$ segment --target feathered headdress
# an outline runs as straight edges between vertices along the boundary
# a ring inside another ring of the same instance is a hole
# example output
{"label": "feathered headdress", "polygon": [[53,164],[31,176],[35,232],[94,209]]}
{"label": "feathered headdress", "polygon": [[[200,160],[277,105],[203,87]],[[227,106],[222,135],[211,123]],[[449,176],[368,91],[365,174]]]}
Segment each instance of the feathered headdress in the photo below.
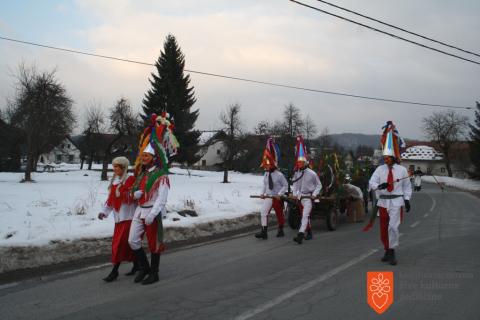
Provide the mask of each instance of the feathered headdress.
{"label": "feathered headdress", "polygon": [[278,167],[278,162],[279,148],[277,144],[275,143],[274,139],[270,137],[267,140],[266,146],[263,153],[262,157],[262,161],[260,167],[266,169],[268,165],[275,166],[273,167]]}
{"label": "feathered headdress", "polygon": [[394,157],[399,160],[401,159],[401,153],[400,149],[405,147],[405,143],[403,139],[399,135],[398,131],[392,121],[387,121],[386,125],[383,128],[382,126],[383,132],[381,139],[381,144],[383,152],[383,156],[390,156]]}
{"label": "feathered headdress", "polygon": [[296,170],[300,168],[300,162],[304,162],[308,164],[309,161],[304,141],[302,136],[300,135],[296,137],[295,156],[295,168]]}
{"label": "feathered headdress", "polygon": [[150,117],[150,123],[144,130],[140,138],[139,145],[139,150],[137,158],[135,162],[135,173],[139,173],[141,170],[141,152],[147,152],[153,154],[156,164],[164,174],[168,174],[168,158],[175,155],[179,146],[179,144],[173,133],[174,127],[173,123],[167,119],[167,115],[165,112],[158,116],[153,113]]}

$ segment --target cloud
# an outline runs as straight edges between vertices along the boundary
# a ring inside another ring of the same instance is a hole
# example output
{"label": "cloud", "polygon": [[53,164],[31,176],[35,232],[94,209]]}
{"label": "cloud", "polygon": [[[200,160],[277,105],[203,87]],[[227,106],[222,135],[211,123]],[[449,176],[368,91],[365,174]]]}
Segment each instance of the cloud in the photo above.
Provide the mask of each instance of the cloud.
{"label": "cloud", "polygon": [[[323,90],[345,92],[396,99],[471,106],[478,100],[478,67],[473,65],[410,45],[293,4],[287,1],[270,0],[237,2],[214,0],[194,1],[107,1],[77,0],[75,4],[79,13],[87,22],[74,35],[96,53],[153,63],[158,57],[166,35],[170,33],[175,35],[185,55],[187,69],[216,73]],[[263,86],[192,74],[200,116],[196,126],[201,129],[212,129],[219,125],[217,118],[221,110],[231,103],[242,103],[242,116],[248,128],[253,128],[259,120],[279,118],[285,104],[292,102],[311,116],[319,128],[328,127],[331,132],[350,132],[377,133],[385,120],[391,119],[397,122],[400,129],[406,137],[422,137],[421,118],[431,113],[433,109],[331,96],[281,88]],[[148,79],[153,68],[144,66],[29,48],[10,48],[0,43],[1,53],[8,52],[7,66],[15,66],[20,58],[34,57],[40,67],[58,66],[59,74],[79,107],[94,99],[102,101],[105,107],[110,107],[119,96],[126,96],[138,110],[144,94],[149,87]],[[466,1],[440,5],[434,0],[396,3],[374,0],[359,7],[359,3],[352,0],[345,0],[338,4],[444,40],[480,52],[480,44],[474,30],[480,30],[480,21],[474,16],[480,5]],[[0,77],[2,89],[8,81],[5,77]],[[315,0],[312,5],[320,5]]]}

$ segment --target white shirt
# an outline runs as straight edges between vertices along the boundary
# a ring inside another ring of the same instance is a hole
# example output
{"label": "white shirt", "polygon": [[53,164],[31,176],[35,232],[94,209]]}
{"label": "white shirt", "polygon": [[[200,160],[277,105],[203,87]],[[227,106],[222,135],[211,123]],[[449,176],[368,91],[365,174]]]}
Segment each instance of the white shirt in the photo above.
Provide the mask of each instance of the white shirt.
{"label": "white shirt", "polygon": [[362,190],[358,187],[354,185],[350,184],[344,184],[344,187],[350,196],[355,199],[363,199],[363,194]]}
{"label": "white shirt", "polygon": [[[128,204],[122,203],[118,212],[113,208],[108,206],[105,204],[103,205],[102,212],[107,218],[113,210],[114,213],[114,217],[115,223],[118,223],[123,221],[132,220],[135,210],[135,204]],[[114,185],[118,185],[120,182],[120,180],[117,176],[112,183]]]}
{"label": "white shirt", "polygon": [[[286,179],[280,171],[276,170],[272,172],[266,171],[263,180],[263,185],[262,194],[265,195],[273,196],[282,195],[286,192],[288,187],[288,183]],[[273,183],[273,189],[269,189],[269,175],[271,175]]]}
{"label": "white shirt", "polygon": [[[151,213],[156,216],[161,213],[163,218],[166,214],[166,205],[168,196],[169,186],[165,183],[161,183],[150,199],[143,204],[142,205],[138,205],[135,211],[134,217],[136,218],[145,219],[147,215]],[[156,166],[149,169],[150,172],[156,169]],[[141,208],[143,207],[149,207],[151,208]],[[144,193],[142,196],[146,196]]]}
{"label": "white shirt", "polygon": [[322,188],[322,185],[317,174],[309,168],[305,169],[296,171],[293,177],[293,192],[294,196],[310,195],[314,196],[318,196]]}
{"label": "white shirt", "polygon": [[[378,202],[379,207],[387,208],[404,205],[404,200],[410,200],[412,192],[411,184],[407,170],[407,169],[400,165],[394,164],[392,168],[394,183],[392,192],[390,192],[386,189],[382,190],[377,190]],[[385,164],[378,167],[377,168],[370,179],[369,184],[370,189],[376,190],[381,183],[386,183],[388,178],[389,170],[388,166]],[[398,195],[402,196],[392,199],[381,199],[381,195]],[[398,181],[397,179],[403,179]]]}

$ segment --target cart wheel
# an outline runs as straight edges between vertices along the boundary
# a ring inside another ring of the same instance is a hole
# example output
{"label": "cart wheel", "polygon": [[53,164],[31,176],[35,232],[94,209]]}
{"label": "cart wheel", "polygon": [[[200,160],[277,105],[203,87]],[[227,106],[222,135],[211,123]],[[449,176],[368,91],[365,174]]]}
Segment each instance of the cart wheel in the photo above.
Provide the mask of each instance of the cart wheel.
{"label": "cart wheel", "polygon": [[334,207],[332,207],[328,212],[327,210],[326,223],[328,230],[332,231],[336,230],[337,226],[338,218],[338,212],[336,208]]}
{"label": "cart wheel", "polygon": [[301,221],[300,212],[297,206],[292,204],[287,204],[285,211],[286,211],[286,215],[288,218],[288,223],[292,230],[293,229],[298,229],[300,226]]}

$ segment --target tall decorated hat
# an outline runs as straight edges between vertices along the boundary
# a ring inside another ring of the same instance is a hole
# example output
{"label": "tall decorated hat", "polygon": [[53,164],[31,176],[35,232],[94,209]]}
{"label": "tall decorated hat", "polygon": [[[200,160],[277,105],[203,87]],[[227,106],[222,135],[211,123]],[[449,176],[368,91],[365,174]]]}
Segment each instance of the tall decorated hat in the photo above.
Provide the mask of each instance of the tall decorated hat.
{"label": "tall decorated hat", "polygon": [[399,135],[398,131],[392,121],[387,121],[386,125],[382,128],[383,130],[381,141],[383,156],[391,156],[399,160],[401,159],[400,153],[400,149],[405,147],[405,143],[403,139]]}
{"label": "tall decorated hat", "polygon": [[270,137],[267,140],[266,146],[263,153],[262,157],[262,161],[260,167],[267,169],[268,166],[272,166],[276,168],[278,168],[278,162],[279,148],[277,144],[275,143],[274,139]]}
{"label": "tall decorated hat", "polygon": [[296,137],[295,156],[295,168],[296,170],[301,168],[300,162],[304,162],[308,164],[309,161],[307,153],[305,144],[302,136],[300,135]]}
{"label": "tall decorated hat", "polygon": [[153,113],[150,117],[148,126],[144,130],[139,141],[139,152],[135,164],[135,173],[138,174],[141,170],[141,153],[151,153],[154,157],[155,164],[164,174],[168,174],[168,158],[175,155],[179,146],[179,144],[173,133],[174,127],[173,123],[168,120],[166,113],[163,113],[159,116]]}

